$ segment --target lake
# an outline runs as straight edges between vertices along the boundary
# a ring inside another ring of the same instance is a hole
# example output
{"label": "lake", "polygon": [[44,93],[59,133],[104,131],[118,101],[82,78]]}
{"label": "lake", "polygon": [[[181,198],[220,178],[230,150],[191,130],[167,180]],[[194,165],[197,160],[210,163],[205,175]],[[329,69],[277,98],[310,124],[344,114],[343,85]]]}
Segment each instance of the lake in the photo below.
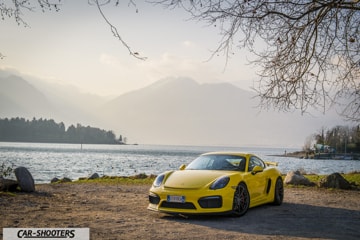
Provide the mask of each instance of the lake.
{"label": "lake", "polygon": [[16,143],[0,142],[0,166],[3,162],[8,166],[15,168],[19,166],[24,166],[30,171],[34,178],[36,183],[48,183],[55,177],[61,178],[66,177],[75,180],[81,177],[87,177],[96,172],[101,176],[105,175],[112,176],[132,176],[140,173],[151,174],[158,174],[164,171],[177,169],[182,164],[187,164],[199,155],[205,152],[216,151],[242,151],[254,153],[265,160],[278,162],[280,171],[284,174],[292,170],[302,170],[308,173],[325,174],[330,174],[335,172],[346,173],[354,171],[360,171],[360,161],[352,160],[322,160],[300,159],[288,157],[280,157],[272,156],[283,154],[285,150],[289,152],[297,151],[301,149],[279,148],[260,148],[238,147],[194,146],[138,145],[91,145],[69,144],[24,143]]}

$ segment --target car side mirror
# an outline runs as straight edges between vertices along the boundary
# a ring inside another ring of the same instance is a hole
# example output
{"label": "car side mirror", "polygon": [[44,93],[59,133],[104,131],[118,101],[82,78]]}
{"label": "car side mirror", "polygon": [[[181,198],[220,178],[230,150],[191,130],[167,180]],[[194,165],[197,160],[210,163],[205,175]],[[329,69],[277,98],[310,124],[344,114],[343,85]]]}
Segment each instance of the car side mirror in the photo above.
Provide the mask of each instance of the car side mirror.
{"label": "car side mirror", "polygon": [[263,168],[260,166],[255,166],[251,172],[253,175],[254,175],[260,172],[263,172]]}
{"label": "car side mirror", "polygon": [[179,168],[179,170],[184,170],[186,167],[185,163],[184,165],[183,163]]}

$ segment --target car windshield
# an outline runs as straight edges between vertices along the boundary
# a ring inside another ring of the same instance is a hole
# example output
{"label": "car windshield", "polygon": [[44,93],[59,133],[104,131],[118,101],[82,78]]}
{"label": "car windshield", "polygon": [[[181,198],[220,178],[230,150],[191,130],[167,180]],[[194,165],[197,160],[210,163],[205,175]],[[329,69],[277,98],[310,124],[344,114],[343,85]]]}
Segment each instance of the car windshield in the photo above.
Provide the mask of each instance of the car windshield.
{"label": "car windshield", "polygon": [[244,171],[245,169],[245,158],[241,156],[227,155],[201,155],[190,163],[186,168],[188,170],[231,170]]}

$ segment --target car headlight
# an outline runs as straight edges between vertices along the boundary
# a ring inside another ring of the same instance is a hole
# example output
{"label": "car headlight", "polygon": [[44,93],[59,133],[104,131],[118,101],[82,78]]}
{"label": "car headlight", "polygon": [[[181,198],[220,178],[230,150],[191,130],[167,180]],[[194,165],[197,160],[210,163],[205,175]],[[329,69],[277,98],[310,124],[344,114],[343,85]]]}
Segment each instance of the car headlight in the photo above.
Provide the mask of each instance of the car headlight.
{"label": "car headlight", "polygon": [[210,187],[210,189],[214,190],[223,188],[229,183],[230,179],[230,177],[226,176],[222,176],[224,177],[221,177],[215,180],[215,181]]}
{"label": "car headlight", "polygon": [[156,187],[160,187],[160,186],[162,183],[164,179],[165,175],[166,174],[161,174],[157,176],[153,183],[153,186]]}

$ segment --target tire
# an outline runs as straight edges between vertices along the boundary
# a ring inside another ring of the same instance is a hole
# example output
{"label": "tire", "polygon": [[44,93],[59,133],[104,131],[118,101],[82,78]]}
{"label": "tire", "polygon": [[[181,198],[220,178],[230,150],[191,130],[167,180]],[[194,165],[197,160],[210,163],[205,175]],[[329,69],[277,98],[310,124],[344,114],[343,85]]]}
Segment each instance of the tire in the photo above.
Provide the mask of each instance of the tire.
{"label": "tire", "polygon": [[284,191],[283,182],[280,176],[279,179],[278,177],[275,184],[274,199],[273,204],[276,205],[281,205],[283,201],[284,195]]}
{"label": "tire", "polygon": [[242,216],[248,211],[250,204],[250,196],[247,188],[245,184],[244,183],[240,183],[237,187],[235,192],[234,195],[232,212],[233,216],[238,217]]}

